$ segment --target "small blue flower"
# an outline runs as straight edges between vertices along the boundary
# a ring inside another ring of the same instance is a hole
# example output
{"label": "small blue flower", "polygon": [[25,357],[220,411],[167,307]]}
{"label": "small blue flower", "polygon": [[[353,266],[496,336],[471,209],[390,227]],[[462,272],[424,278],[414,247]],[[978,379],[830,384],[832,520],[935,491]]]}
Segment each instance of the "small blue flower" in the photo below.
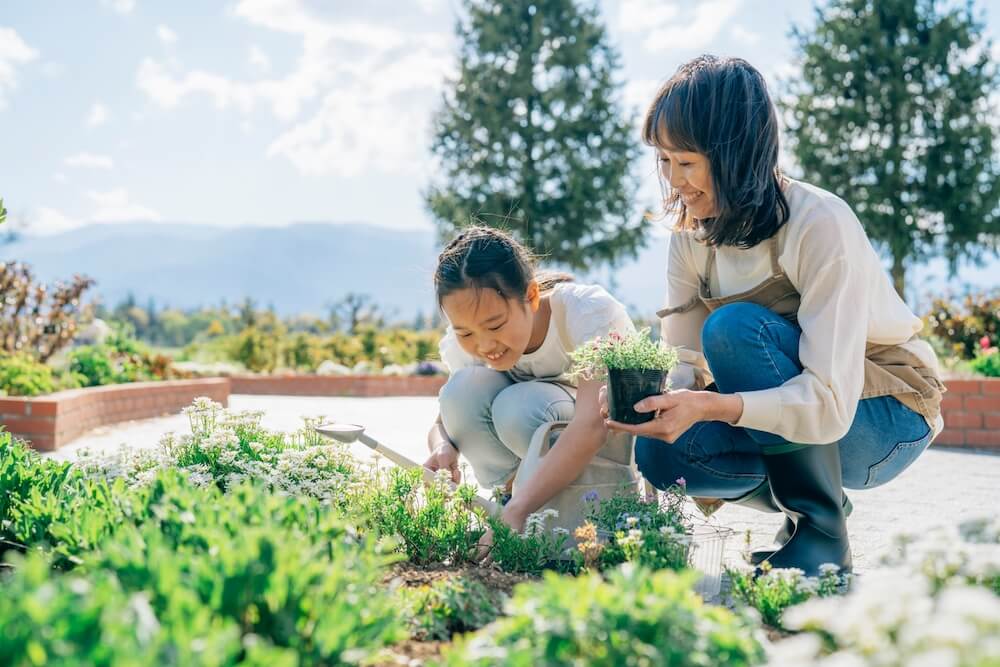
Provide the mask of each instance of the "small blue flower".
{"label": "small blue flower", "polygon": [[599,493],[595,490],[590,490],[584,494],[582,498],[586,502],[597,502],[599,499]]}

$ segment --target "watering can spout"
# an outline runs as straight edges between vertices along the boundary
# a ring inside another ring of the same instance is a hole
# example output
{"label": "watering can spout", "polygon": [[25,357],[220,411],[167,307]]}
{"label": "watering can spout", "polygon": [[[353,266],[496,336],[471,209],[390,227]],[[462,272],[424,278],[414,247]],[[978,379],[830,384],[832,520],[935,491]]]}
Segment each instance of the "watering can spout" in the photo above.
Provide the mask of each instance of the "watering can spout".
{"label": "watering can spout", "polygon": [[317,426],[315,430],[319,433],[331,438],[339,442],[347,444],[355,442],[364,432],[364,426],[346,423],[333,422]]}

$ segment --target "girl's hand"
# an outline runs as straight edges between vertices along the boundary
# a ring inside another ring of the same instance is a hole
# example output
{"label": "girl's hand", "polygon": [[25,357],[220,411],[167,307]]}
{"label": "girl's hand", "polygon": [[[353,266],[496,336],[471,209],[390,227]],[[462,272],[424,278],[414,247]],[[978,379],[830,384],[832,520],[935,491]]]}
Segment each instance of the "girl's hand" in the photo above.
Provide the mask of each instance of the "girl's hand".
{"label": "girl's hand", "polygon": [[609,415],[609,410],[607,394],[607,385],[602,385],[599,390],[598,397],[599,412],[602,418],[607,422]]}
{"label": "girl's hand", "polygon": [[673,443],[695,423],[701,421],[721,421],[732,423],[738,421],[742,413],[742,398],[735,394],[723,394],[707,391],[676,390],[644,399],[635,405],[635,410],[639,412],[657,412],[656,416],[652,421],[637,425],[625,424],[605,419],[609,429],[658,439]]}
{"label": "girl's hand", "polygon": [[[494,536],[491,528],[487,527],[486,531],[480,539],[478,543],[476,560],[481,562],[484,565],[488,565],[491,561],[490,552],[493,546]],[[523,529],[526,518],[514,507],[508,504],[501,513],[500,520],[507,524],[514,531],[520,533]]]}
{"label": "girl's hand", "polygon": [[459,468],[459,451],[449,442],[442,442],[437,446],[423,465],[430,470],[435,472],[442,469],[449,470],[451,474],[452,481],[457,484],[461,482],[461,472]]}

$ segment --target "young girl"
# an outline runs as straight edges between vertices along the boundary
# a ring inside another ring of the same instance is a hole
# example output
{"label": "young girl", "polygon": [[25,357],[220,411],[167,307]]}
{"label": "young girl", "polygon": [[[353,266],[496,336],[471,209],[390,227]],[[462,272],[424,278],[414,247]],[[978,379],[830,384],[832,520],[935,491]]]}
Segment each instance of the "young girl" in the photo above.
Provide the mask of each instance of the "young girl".
{"label": "young girl", "polygon": [[529,480],[504,507],[502,519],[520,531],[526,518],[577,478],[605,442],[607,435],[597,400],[600,383],[584,380],[576,387],[567,375],[571,366],[570,353],[581,344],[616,331],[623,334],[635,330],[625,308],[600,286],[577,284],[566,274],[536,274],[530,253],[506,233],[487,227],[470,227],[457,236],[441,253],[435,275],[437,300],[450,325],[440,345],[440,355],[452,374],[439,394],[440,416],[429,432],[428,443],[432,453],[425,465],[433,470],[448,469],[457,482],[459,452],[466,457],[481,487],[509,486],[537,428],[548,421],[571,421]]}
{"label": "young girl", "polygon": [[661,89],[646,115],[643,138],[656,151],[668,209],[677,212],[679,222],[670,240],[667,306],[661,313],[663,339],[686,349],[690,387],[642,401],[636,409],[659,412],[654,420],[636,428],[613,423],[610,427],[638,435],[635,458],[643,475],[661,489],[683,475],[691,495],[723,499],[787,516],[774,548],[755,554],[775,567],[797,567],[814,577],[826,561],[849,570],[851,557],[845,521],[846,501],[842,488],[872,488],[892,480],[915,461],[941,429],[941,385],[933,350],[916,336],[923,325],[895,291],[859,221],[847,203],[818,187],[784,177],[777,169],[779,142],[776,115],[762,75],[742,59],[703,56],[683,66]]}

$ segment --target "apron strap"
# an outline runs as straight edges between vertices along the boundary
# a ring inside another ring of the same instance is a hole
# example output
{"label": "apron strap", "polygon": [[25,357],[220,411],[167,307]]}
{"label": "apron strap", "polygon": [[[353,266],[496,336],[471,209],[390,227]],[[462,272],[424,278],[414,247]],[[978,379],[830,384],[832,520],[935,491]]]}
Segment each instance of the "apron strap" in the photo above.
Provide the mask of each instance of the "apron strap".
{"label": "apron strap", "polygon": [[779,262],[778,234],[777,232],[768,239],[768,248],[770,257],[772,274],[774,276],[782,274],[783,270]]}

